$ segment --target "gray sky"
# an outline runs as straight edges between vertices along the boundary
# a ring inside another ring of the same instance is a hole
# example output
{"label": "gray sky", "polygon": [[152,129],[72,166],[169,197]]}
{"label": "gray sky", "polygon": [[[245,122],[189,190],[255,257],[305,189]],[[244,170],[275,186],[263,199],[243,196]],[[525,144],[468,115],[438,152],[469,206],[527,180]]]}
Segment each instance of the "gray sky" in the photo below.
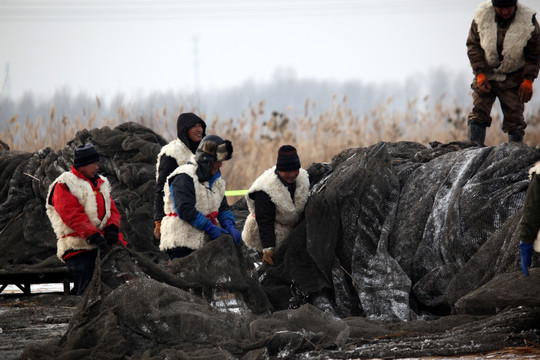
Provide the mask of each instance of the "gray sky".
{"label": "gray sky", "polygon": [[[4,93],[16,99],[26,91],[32,91],[36,95],[51,95],[55,90],[68,86],[73,92],[81,91],[91,95],[144,94],[156,91],[182,91],[224,89],[247,81],[268,82],[280,72],[293,72],[297,78],[342,81],[383,82],[401,81],[415,74],[441,67],[455,71],[470,71],[466,53],[465,42],[474,10],[481,1],[461,0],[270,0],[198,0],[188,1],[156,0],[1,0],[0,8],[0,72]],[[540,0],[522,1],[533,9],[540,9]]]}

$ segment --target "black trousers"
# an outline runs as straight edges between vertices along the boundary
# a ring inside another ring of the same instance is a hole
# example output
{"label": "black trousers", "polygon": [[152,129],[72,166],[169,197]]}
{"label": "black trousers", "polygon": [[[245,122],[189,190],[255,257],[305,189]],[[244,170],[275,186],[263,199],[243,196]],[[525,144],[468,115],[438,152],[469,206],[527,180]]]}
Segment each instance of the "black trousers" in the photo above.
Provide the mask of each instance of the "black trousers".
{"label": "black trousers", "polygon": [[77,295],[82,295],[91,281],[94,271],[97,251],[86,251],[66,259],[66,264],[73,278],[74,282],[74,289],[71,291]]}
{"label": "black trousers", "polygon": [[176,247],[171,249],[165,250],[169,257],[169,260],[172,260],[176,258],[181,258],[187,256],[193,252],[195,250],[185,247]]}

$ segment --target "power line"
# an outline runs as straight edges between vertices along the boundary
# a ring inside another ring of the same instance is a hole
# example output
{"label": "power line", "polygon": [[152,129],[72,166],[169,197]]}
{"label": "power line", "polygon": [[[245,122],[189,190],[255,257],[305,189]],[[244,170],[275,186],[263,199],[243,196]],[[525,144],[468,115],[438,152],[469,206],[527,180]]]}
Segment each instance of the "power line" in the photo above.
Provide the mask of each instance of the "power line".
{"label": "power line", "polygon": [[197,1],[139,0],[124,1],[120,0],[70,1],[57,0],[53,1],[24,0],[20,1],[5,1],[0,4],[0,21],[14,21],[37,20],[51,21],[72,20],[162,20],[183,18],[226,17],[255,17],[290,16],[297,17],[320,16],[361,16],[397,14],[409,15],[415,13],[443,13],[465,11],[472,11],[476,5],[469,0],[457,0],[452,2],[429,0],[362,0],[276,0],[272,1],[264,0],[234,0],[225,3],[217,0],[201,0]]}

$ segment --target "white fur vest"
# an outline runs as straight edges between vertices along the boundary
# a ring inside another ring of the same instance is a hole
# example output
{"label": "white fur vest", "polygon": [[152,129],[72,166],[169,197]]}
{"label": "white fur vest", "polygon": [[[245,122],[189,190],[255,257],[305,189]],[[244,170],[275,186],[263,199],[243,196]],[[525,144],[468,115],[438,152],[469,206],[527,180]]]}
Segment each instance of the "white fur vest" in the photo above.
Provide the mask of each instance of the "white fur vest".
{"label": "white fur vest", "polygon": [[474,14],[474,19],[477,25],[480,38],[480,45],[484,49],[486,61],[494,70],[494,74],[486,74],[489,80],[502,81],[506,80],[506,74],[517,71],[525,65],[525,61],[523,51],[534,30],[534,25],[532,21],[535,11],[521,4],[519,4],[514,18],[505,35],[502,52],[503,60],[499,61],[499,56],[497,48],[497,24],[495,18],[495,10],[490,0],[480,4]]}
{"label": "white fur vest", "polygon": [[268,194],[271,200],[276,205],[276,216],[274,224],[276,239],[276,249],[280,247],[285,239],[291,232],[300,219],[302,213],[306,204],[309,192],[309,177],[306,170],[301,169],[296,180],[296,188],[293,202],[288,190],[282,183],[275,172],[275,166],[266,171],[253,183],[245,197],[250,214],[246,219],[242,234],[242,239],[247,246],[257,251],[262,252],[262,247],[258,227],[255,216],[255,202],[249,195],[258,191],[263,191]]}
{"label": "white fur vest", "polygon": [[174,158],[179,166],[183,165],[190,161],[194,162],[194,155],[186,145],[179,139],[175,139],[167,144],[168,145],[163,146],[157,157],[156,168],[156,180],[158,180],[160,163],[163,156],[166,155]]}
{"label": "white fur vest", "polygon": [[178,247],[185,247],[196,250],[202,247],[209,239],[205,232],[200,230],[178,217],[174,208],[174,204],[168,184],[170,179],[175,176],[181,174],[186,174],[193,178],[195,190],[196,204],[194,208],[205,216],[219,210],[225,191],[225,181],[220,177],[213,182],[212,189],[209,189],[209,182],[200,183],[196,174],[197,165],[189,164],[181,166],[171,173],[168,177],[164,187],[164,208],[165,216],[162,220],[161,225],[161,233],[160,248],[162,251]]}
{"label": "white fur vest", "polygon": [[57,237],[57,257],[63,261],[62,257],[67,250],[73,250],[94,249],[98,247],[94,244],[88,244],[85,238],[76,234],[75,231],[65,224],[56,210],[50,203],[50,198],[52,194],[52,190],[58,183],[62,183],[68,186],[70,193],[74,195],[82,206],[90,221],[96,227],[101,231],[105,227],[111,215],[111,191],[110,184],[106,178],[102,176],[99,177],[104,181],[99,188],[99,192],[103,195],[106,213],[103,219],[99,220],[96,198],[92,186],[86,181],[69,172],[64,172],[50,185],[47,196],[46,211],[51,223]]}

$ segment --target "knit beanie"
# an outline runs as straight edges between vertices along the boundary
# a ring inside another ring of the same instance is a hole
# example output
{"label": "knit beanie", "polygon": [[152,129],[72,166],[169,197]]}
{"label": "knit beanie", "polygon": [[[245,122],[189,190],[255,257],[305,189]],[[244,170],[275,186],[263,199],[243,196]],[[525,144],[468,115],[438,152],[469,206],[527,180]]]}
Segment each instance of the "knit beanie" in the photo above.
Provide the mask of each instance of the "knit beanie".
{"label": "knit beanie", "polygon": [[73,167],[77,168],[91,164],[100,161],[100,157],[95,148],[93,144],[89,143],[80,146],[75,149]]}
{"label": "knit beanie", "polygon": [[511,7],[516,6],[517,2],[517,0],[492,0],[492,4],[494,7],[501,8]]}
{"label": "knit beanie", "polygon": [[296,148],[290,145],[284,145],[279,148],[278,153],[276,168],[279,171],[288,171],[300,169],[301,165],[300,160],[297,154]]}

